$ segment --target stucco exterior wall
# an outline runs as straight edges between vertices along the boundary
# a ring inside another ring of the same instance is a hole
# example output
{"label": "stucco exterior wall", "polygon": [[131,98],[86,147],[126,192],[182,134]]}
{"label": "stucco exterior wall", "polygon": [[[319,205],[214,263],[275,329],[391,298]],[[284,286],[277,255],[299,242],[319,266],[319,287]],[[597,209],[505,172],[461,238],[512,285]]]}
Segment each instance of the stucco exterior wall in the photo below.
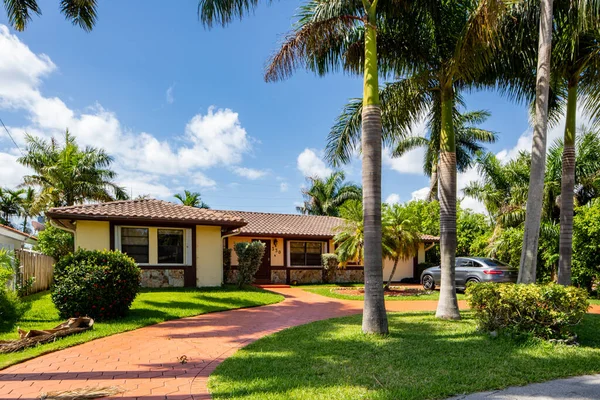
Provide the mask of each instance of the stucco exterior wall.
{"label": "stucco exterior wall", "polygon": [[[395,273],[391,281],[397,282],[404,278],[409,278],[413,277],[413,272],[414,262],[412,256],[410,258],[398,261],[398,265]],[[383,262],[384,267],[383,271],[383,275],[384,281],[388,281],[387,280],[393,268],[394,260],[385,258]],[[420,243],[417,258],[418,256],[418,262],[423,262],[425,258],[425,254],[424,247],[423,243]]]}
{"label": "stucco exterior wall", "polygon": [[[271,237],[260,238],[256,237],[240,236],[233,236],[228,238],[228,248],[232,249],[232,265],[238,265],[238,261],[237,256],[234,250],[235,243],[246,242],[250,242],[254,239],[267,240],[271,240],[271,266],[275,266],[280,267],[284,266],[284,242],[283,238]],[[277,240],[277,245],[275,245],[275,240]]]}
{"label": "stucco exterior wall", "polygon": [[81,248],[88,250],[106,250],[110,249],[110,224],[106,221],[91,221],[79,220],[76,222],[75,245],[75,249]]}
{"label": "stucco exterior wall", "polygon": [[223,262],[221,228],[217,226],[196,226],[196,283],[198,287],[215,286],[221,286],[223,278]]}
{"label": "stucco exterior wall", "polygon": [[7,237],[3,235],[0,235],[0,249],[4,249],[11,250],[19,249],[23,246],[24,241],[17,240],[13,238]]}

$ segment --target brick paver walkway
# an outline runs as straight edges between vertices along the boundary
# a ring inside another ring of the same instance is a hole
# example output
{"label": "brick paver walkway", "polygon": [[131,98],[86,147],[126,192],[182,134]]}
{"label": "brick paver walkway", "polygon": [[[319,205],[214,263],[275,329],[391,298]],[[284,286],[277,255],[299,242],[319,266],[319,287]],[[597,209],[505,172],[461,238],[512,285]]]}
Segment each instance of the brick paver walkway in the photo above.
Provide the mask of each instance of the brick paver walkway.
{"label": "brick paver walkway", "polygon": [[[240,348],[264,336],[289,327],[329,318],[361,313],[363,302],[338,300],[306,292],[297,288],[271,289],[282,294],[287,298],[280,303],[261,307],[228,311],[175,320],[104,338],[42,356],[0,371],[0,399],[39,399],[41,392],[82,388],[88,386],[119,386],[127,390],[121,397],[127,399],[162,400],[210,399],[207,387],[208,376],[216,366]],[[434,311],[437,301],[393,301],[386,304],[388,311]],[[187,356],[187,362],[183,364],[177,360],[182,356]]]}

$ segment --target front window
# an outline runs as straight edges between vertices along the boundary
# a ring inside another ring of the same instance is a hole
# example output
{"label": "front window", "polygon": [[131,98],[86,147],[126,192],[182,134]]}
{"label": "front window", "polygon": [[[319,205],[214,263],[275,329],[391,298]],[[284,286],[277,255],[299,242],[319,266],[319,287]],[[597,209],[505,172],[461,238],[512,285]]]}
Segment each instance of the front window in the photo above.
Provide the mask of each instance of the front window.
{"label": "front window", "polygon": [[149,230],[146,228],[129,228],[123,227],[121,230],[121,251],[134,259],[138,263],[149,263]]}
{"label": "front window", "polygon": [[158,229],[158,264],[183,264],[184,260],[184,231],[180,229]]}
{"label": "front window", "polygon": [[323,252],[323,243],[319,242],[290,242],[290,262],[291,266],[321,266],[321,255]]}

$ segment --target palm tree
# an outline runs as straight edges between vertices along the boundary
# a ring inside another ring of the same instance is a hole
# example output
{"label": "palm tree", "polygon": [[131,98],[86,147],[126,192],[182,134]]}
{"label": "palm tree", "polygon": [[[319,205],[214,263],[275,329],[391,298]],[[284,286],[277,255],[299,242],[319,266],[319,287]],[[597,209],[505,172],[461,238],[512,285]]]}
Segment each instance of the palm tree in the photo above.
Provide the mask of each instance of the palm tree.
{"label": "palm tree", "polygon": [[355,262],[362,264],[364,260],[364,229],[363,206],[361,200],[349,200],[340,207],[340,215],[344,221],[340,226],[336,228],[336,234],[334,240],[337,246],[335,252],[341,265],[345,265],[349,262]]}
{"label": "palm tree", "polygon": [[[60,0],[60,10],[64,15],[66,19],[71,21],[75,25],[79,26],[86,31],[90,31],[93,27],[96,21],[97,16],[96,12],[97,0]],[[31,18],[31,14],[41,15],[41,10],[36,0],[4,0],[4,4],[9,22],[17,31],[24,31]]]}
{"label": "palm tree", "polygon": [[28,220],[36,215],[33,211],[36,198],[36,194],[34,189],[28,186],[24,191],[20,206],[20,215],[23,219],[22,224],[22,231],[27,233],[31,232],[28,226]]}
{"label": "palm tree", "polygon": [[386,205],[383,210],[383,232],[384,254],[388,256],[394,260],[393,268],[385,285],[383,290],[389,290],[390,285],[398,265],[399,259],[406,259],[415,255],[418,251],[420,240],[420,235],[416,228],[415,224],[412,223],[407,209],[399,204],[395,204],[391,206]]}
{"label": "palm tree", "polygon": [[[380,94],[384,118],[383,143],[392,144],[408,132],[413,124],[431,112],[439,118],[439,181],[442,270],[440,298],[436,315],[441,319],[460,319],[456,295],[454,263],[456,244],[456,137],[454,126],[454,114],[462,90],[496,84],[496,77],[490,78],[488,65],[494,58],[490,57],[496,43],[496,31],[505,7],[505,2],[493,0],[465,0],[446,2],[418,3],[419,7],[405,11],[403,17],[382,19],[377,27],[382,37],[379,53],[383,71],[403,78],[395,82],[385,85]],[[343,122],[349,119],[343,114],[329,136],[328,154],[335,156],[329,159],[335,166],[347,161],[358,148],[358,132],[349,124]],[[346,69],[352,72],[358,69],[360,55],[352,51],[357,43],[361,42],[363,36],[360,30],[356,29],[338,43],[330,39],[324,46],[338,46],[331,50],[321,49],[314,54],[341,54]],[[326,63],[317,63],[317,56],[308,64],[317,68]]]}
{"label": "palm tree", "polygon": [[362,191],[360,187],[350,183],[344,182],[345,175],[342,171],[338,171],[325,178],[314,177],[308,178],[310,187],[302,190],[304,205],[297,207],[297,211],[306,215],[310,215],[339,216],[339,209],[347,200],[360,200],[362,197]]}
{"label": "palm tree", "polygon": [[6,188],[0,188],[0,223],[13,227],[11,219],[20,215],[22,200],[22,196],[26,191],[23,189],[19,189],[13,190]]}
{"label": "palm tree", "polygon": [[113,182],[117,175],[110,167],[114,159],[103,150],[89,146],[83,149],[78,146],[74,137],[67,129],[62,146],[54,137],[50,141],[27,135],[26,140],[27,145],[25,155],[17,159],[21,164],[30,168],[34,171],[33,175],[24,176],[24,185],[41,188],[39,194],[31,208],[32,214],[37,214],[51,207],[66,206],[83,203],[87,201],[107,201],[127,199],[127,194],[123,188]]}
{"label": "palm tree", "polygon": [[201,194],[198,192],[192,192],[185,189],[183,195],[179,193],[173,196],[180,201],[183,205],[198,208],[202,208],[206,209],[211,208],[205,202],[201,200]]}
{"label": "palm tree", "polygon": [[540,0],[540,14],[538,48],[538,58],[536,84],[536,92],[531,167],[523,242],[518,280],[519,283],[534,283],[536,279],[537,256],[542,209],[546,155],[546,150],[550,80],[550,69],[552,38],[553,6],[551,0]]}

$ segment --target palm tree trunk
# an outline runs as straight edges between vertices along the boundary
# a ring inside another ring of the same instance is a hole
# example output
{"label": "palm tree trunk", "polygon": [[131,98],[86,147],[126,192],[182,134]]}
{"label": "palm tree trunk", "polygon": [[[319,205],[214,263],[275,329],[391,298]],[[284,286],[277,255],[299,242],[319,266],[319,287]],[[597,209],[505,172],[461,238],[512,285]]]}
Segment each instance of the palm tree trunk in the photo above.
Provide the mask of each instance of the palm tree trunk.
{"label": "palm tree trunk", "polygon": [[540,0],[541,5],[536,86],[535,115],[530,176],[523,243],[518,281],[520,283],[534,283],[536,279],[537,258],[544,186],[544,179],[546,159],[546,151],[548,116],[548,106],[550,71],[553,9],[551,0]]}
{"label": "palm tree trunk", "polygon": [[455,270],[455,256],[457,243],[456,234],[456,195],[457,179],[455,141],[453,122],[453,108],[454,94],[451,82],[442,87],[442,115],[440,145],[440,178],[439,182],[440,214],[440,229],[441,271],[440,294],[436,314],[436,318],[447,319],[460,319],[456,293]]}
{"label": "palm tree trunk", "polygon": [[362,169],[364,229],[364,266],[365,284],[364,305],[362,327],[363,333],[388,334],[388,324],[384,301],[382,259],[381,191],[382,128],[381,113],[379,98],[376,34],[376,0],[369,4],[368,0],[363,0],[368,16],[368,23],[366,23],[363,108],[362,115],[362,152],[363,156]]}
{"label": "palm tree trunk", "polygon": [[384,287],[384,292],[390,289],[390,286],[394,275],[398,265],[399,259],[397,256],[394,260],[394,263],[393,268],[386,283]]}
{"label": "palm tree trunk", "polygon": [[430,179],[430,189],[427,200],[431,202],[432,201],[437,201],[439,200],[438,191],[438,185],[439,181],[438,174],[438,168],[437,159],[436,161],[432,166],[432,171]]}
{"label": "palm tree trunk", "polygon": [[573,231],[573,225],[574,203],[573,199],[575,175],[575,170],[576,154],[575,149],[576,127],[577,89],[577,82],[575,78],[569,81],[568,93],[566,121],[564,136],[564,146],[562,160],[561,191],[560,220],[559,254],[558,275],[558,283],[567,286],[571,284],[572,239]]}

